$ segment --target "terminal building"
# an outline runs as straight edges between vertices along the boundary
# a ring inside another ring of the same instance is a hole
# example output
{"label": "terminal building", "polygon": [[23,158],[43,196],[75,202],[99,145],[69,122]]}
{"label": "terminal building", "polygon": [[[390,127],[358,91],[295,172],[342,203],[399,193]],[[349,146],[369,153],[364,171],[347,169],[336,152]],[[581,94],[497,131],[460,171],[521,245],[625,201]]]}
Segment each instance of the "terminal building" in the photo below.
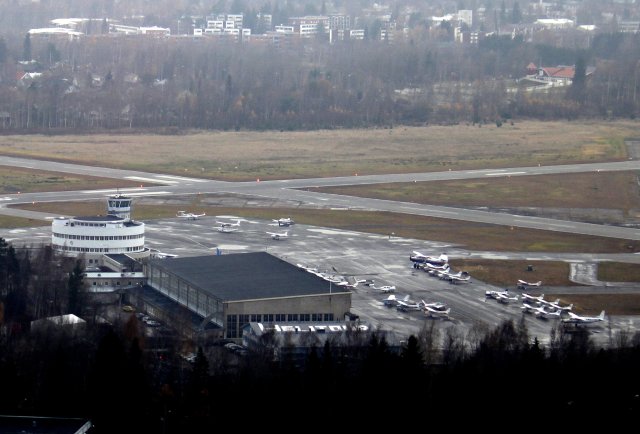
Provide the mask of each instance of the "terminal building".
{"label": "terminal building", "polygon": [[[149,311],[154,310],[151,304],[158,305],[157,294],[172,300],[199,318],[194,325],[194,332],[208,330],[207,337],[217,338],[242,339],[242,329],[252,322],[279,323],[332,323],[343,320],[351,308],[351,292],[346,288],[336,286],[319,277],[265,252],[255,252],[229,255],[160,259],[149,259],[144,265],[144,273],[147,277],[147,287],[142,291],[128,291],[133,303]],[[155,300],[143,295],[150,290],[155,294]]]}
{"label": "terminal building", "polygon": [[52,246],[54,250],[68,257],[84,257],[87,264],[100,264],[104,255],[109,254],[126,254],[134,259],[143,258],[149,256],[149,250],[145,248],[145,227],[144,223],[131,220],[131,212],[132,198],[121,195],[109,196],[107,203],[107,215],[101,216],[71,217],[73,218],[61,217],[52,220]]}

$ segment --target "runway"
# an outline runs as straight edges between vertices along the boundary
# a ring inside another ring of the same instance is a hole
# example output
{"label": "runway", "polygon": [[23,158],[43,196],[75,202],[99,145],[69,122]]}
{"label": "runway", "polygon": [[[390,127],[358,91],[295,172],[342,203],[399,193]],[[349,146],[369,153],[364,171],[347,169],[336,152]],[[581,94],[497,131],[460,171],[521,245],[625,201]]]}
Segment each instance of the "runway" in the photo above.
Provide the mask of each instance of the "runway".
{"label": "runway", "polygon": [[[119,190],[131,196],[181,196],[193,194],[235,194],[283,200],[291,200],[310,205],[331,208],[384,211],[535,229],[634,240],[640,240],[640,229],[586,223],[476,210],[328,194],[303,190],[307,188],[343,185],[444,180],[529,175],[636,170],[640,169],[640,161],[632,160],[620,162],[509,168],[500,169],[358,176],[252,182],[227,182],[142,172],[9,157],[0,157],[0,165],[12,166],[121,179],[143,180],[164,185]],[[7,211],[6,205],[35,202],[91,200],[101,199],[117,191],[113,190],[90,190],[6,195],[0,199],[0,214],[20,215],[21,211]]]}

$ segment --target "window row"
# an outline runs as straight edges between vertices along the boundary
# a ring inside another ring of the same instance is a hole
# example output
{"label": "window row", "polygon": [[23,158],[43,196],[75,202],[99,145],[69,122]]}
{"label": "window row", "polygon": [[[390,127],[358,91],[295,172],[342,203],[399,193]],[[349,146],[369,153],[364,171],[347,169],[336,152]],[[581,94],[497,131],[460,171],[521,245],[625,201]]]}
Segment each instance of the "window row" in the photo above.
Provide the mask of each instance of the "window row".
{"label": "window row", "polygon": [[80,247],[76,247],[64,245],[54,245],[55,249],[61,251],[75,252],[92,253],[111,253],[134,252],[140,252],[144,250],[144,245],[131,247],[121,248],[96,248]]}
{"label": "window row", "polygon": [[227,323],[226,338],[236,338],[241,336],[241,329],[250,322],[262,322],[266,323],[275,322],[334,322],[334,316],[332,313],[316,314],[259,314],[227,315]]}
{"label": "window row", "polygon": [[114,240],[124,240],[144,238],[144,233],[140,234],[116,236],[104,236],[82,235],[75,235],[69,234],[53,233],[54,237],[66,239],[79,240],[97,240],[101,241]]}

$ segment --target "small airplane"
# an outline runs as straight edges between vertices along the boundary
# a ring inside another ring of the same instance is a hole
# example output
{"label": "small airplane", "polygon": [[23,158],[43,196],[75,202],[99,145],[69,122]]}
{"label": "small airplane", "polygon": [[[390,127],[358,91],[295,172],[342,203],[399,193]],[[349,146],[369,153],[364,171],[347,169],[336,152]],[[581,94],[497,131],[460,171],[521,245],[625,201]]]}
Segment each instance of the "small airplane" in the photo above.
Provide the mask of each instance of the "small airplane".
{"label": "small airplane", "polygon": [[531,305],[525,302],[524,301],[521,307],[523,313],[533,313],[539,311],[540,307],[534,306]]}
{"label": "small airplane", "polygon": [[605,321],[605,311],[603,310],[599,315],[594,317],[592,316],[582,316],[575,314],[572,312],[568,312],[569,318],[562,319],[562,322],[566,324],[574,324],[577,326],[583,324],[590,324]]}
{"label": "small airplane", "polygon": [[560,319],[562,315],[563,311],[560,310],[550,311],[545,310],[544,306],[540,306],[542,307],[537,308],[535,314],[536,317],[542,319]]}
{"label": "small airplane", "polygon": [[238,232],[238,229],[232,228],[228,226],[219,226],[217,229],[218,232],[225,233],[229,233]]}
{"label": "small airplane", "polygon": [[271,220],[275,223],[278,223],[278,226],[283,226],[287,227],[292,225],[296,223],[290,218],[288,216],[287,218],[283,218],[275,219]]}
{"label": "small airplane", "polygon": [[448,280],[450,283],[454,284],[460,282],[466,282],[470,281],[470,276],[467,272],[463,271],[453,274],[447,274],[444,278],[444,280]]}
{"label": "small airplane", "polygon": [[[392,307],[397,306],[398,301],[395,295],[393,294],[392,294],[387,297],[387,298],[383,300],[383,304],[388,307]],[[409,296],[407,295],[405,298],[406,302],[407,301],[409,300]]]}
{"label": "small airplane", "polygon": [[160,259],[173,258],[178,257],[178,255],[161,252],[156,252],[158,253],[152,254],[152,256]]}
{"label": "small airplane", "polygon": [[379,290],[384,293],[388,293],[395,292],[396,287],[394,286],[385,285],[380,287],[377,287],[372,285],[371,287],[374,289]]}
{"label": "small airplane", "polygon": [[410,302],[409,297],[410,296],[406,296],[403,300],[396,300],[397,305],[396,306],[397,310],[405,312],[412,310],[414,310],[418,311],[423,309],[423,306],[421,302],[415,303]]}
{"label": "small airplane", "polygon": [[567,311],[567,312],[572,310],[573,304],[571,304],[567,306],[560,306],[559,301],[560,303],[560,299],[557,299],[553,302],[547,302],[543,303],[554,309],[558,311]]}
{"label": "small airplane", "polygon": [[437,266],[441,266],[448,263],[448,257],[445,253],[437,257],[425,255],[417,251],[413,251],[409,258],[412,262],[416,263],[420,263],[431,264]]}
{"label": "small airplane", "polygon": [[511,301],[516,301],[518,300],[518,296],[509,297],[508,294],[502,293],[498,293],[498,297],[496,300],[500,303],[507,304]]}
{"label": "small airplane", "polygon": [[539,287],[542,285],[542,281],[534,282],[529,282],[522,280],[519,279],[517,283],[517,288],[520,289],[525,289],[529,287]]}
{"label": "small airplane", "polygon": [[424,303],[423,299],[424,314],[429,317],[432,318],[450,319],[449,313],[451,309],[446,307],[441,303]]}
{"label": "small airplane", "polygon": [[269,232],[265,232],[269,235],[270,235],[273,240],[280,240],[288,237],[288,231],[284,231],[286,232],[279,233]]}
{"label": "small airplane", "polygon": [[547,302],[544,300],[544,294],[542,294],[538,296],[533,296],[529,294],[525,293],[523,293],[522,296],[523,300],[531,301],[534,302],[539,303],[543,303]]}
{"label": "small airplane", "polygon": [[430,309],[436,311],[442,312],[446,310],[447,310],[447,308],[445,304],[440,302],[435,302],[429,303],[425,302],[422,298],[421,302],[424,309]]}
{"label": "small airplane", "polygon": [[176,217],[189,219],[190,220],[195,220],[206,215],[205,213],[199,214],[197,214],[181,210],[177,212]]}
{"label": "small airplane", "polygon": [[486,291],[484,295],[488,298],[493,298],[497,300],[499,302],[507,304],[511,301],[517,301],[518,297],[517,296],[511,297],[509,297],[510,293],[506,290],[501,292],[497,291]]}
{"label": "small airplane", "polygon": [[216,223],[222,227],[226,228],[239,227],[241,222],[240,218],[239,220],[238,218],[235,223],[226,222],[216,221]]}
{"label": "small airplane", "polygon": [[429,273],[437,271],[446,272],[450,271],[450,265],[447,263],[440,265],[436,265],[429,263],[417,264],[419,263],[415,263],[413,264],[417,267],[415,268],[420,268],[424,271]]}

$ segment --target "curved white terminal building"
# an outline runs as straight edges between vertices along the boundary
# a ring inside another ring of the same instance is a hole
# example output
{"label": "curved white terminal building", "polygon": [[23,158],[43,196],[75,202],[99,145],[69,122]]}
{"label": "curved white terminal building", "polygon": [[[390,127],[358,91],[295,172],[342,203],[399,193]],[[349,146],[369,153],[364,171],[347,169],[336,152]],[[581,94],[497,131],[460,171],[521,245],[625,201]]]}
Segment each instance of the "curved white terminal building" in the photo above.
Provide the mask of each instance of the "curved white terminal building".
{"label": "curved white terminal building", "polygon": [[67,218],[63,217],[57,218],[52,221],[52,248],[66,256],[76,257],[83,254],[88,263],[95,262],[105,254],[123,253],[135,258],[148,256],[149,252],[144,246],[145,242],[145,223],[130,220],[132,198],[120,195],[108,197],[107,216],[91,216]]}

